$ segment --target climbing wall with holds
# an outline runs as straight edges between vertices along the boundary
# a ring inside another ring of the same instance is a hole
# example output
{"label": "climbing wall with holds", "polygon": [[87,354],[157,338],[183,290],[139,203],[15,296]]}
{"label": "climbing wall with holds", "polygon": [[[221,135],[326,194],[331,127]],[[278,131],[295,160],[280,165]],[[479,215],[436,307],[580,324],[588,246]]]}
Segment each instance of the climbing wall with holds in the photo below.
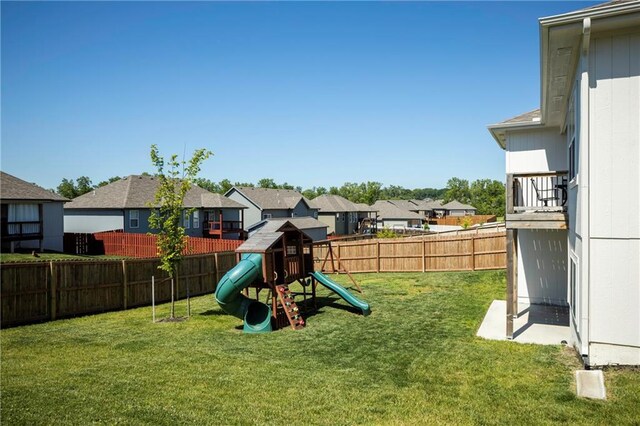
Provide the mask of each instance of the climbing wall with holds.
{"label": "climbing wall with holds", "polygon": [[298,307],[295,302],[294,297],[287,285],[276,285],[276,291],[278,300],[293,330],[298,330],[304,327],[305,322],[301,315]]}

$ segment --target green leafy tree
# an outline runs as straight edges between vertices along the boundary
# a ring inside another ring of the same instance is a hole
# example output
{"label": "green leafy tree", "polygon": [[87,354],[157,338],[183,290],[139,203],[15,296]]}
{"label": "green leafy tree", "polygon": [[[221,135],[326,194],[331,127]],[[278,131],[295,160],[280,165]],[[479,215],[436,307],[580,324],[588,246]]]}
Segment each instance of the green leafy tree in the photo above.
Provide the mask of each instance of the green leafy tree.
{"label": "green leafy tree", "polygon": [[191,215],[194,209],[184,210],[184,198],[200,170],[201,164],[212,155],[211,151],[200,149],[196,150],[188,162],[184,160],[180,161],[176,155],[172,155],[168,161],[161,156],[155,143],[151,148],[150,156],[153,164],[157,170],[156,177],[159,181],[159,185],[155,194],[153,210],[149,220],[150,228],[158,230],[157,239],[157,246],[160,257],[159,269],[164,270],[169,276],[171,280],[171,309],[170,314],[171,318],[175,318],[175,289],[174,280],[185,246],[185,232],[182,222],[183,212],[187,217]]}
{"label": "green leafy tree", "polygon": [[445,203],[447,203],[453,200],[456,200],[462,203],[470,203],[470,198],[469,181],[455,177],[454,177],[447,182],[447,186],[446,191],[443,198]]}
{"label": "green leafy tree", "polygon": [[59,194],[66,198],[72,199],[89,192],[95,188],[92,184],[91,179],[85,176],[80,176],[82,177],[77,178],[75,182],[71,179],[63,178],[62,182],[58,185],[57,190],[58,194]]}
{"label": "green leafy tree", "polygon": [[362,193],[359,202],[369,205],[373,204],[380,199],[382,192],[382,185],[380,182],[372,181],[368,181],[368,182],[361,184]]}
{"label": "green leafy tree", "polygon": [[263,178],[258,181],[257,185],[259,188],[276,189],[278,188],[278,186],[273,179],[269,178]]}
{"label": "green leafy tree", "polygon": [[497,180],[481,179],[471,183],[470,188],[470,202],[477,210],[477,214],[484,215],[495,215],[501,217],[503,217],[505,213],[505,187],[503,183]]}

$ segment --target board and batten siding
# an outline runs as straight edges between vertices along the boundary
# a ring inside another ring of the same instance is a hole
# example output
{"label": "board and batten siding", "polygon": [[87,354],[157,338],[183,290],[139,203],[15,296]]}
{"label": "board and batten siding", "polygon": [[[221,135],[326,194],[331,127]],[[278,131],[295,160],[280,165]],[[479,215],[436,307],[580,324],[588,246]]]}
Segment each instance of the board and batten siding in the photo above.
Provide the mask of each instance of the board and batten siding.
{"label": "board and batten siding", "polygon": [[588,233],[590,250],[589,287],[590,359],[595,364],[605,364],[612,362],[640,364],[640,257],[640,152],[640,31],[632,34],[599,37],[592,40],[589,55],[589,178],[589,226]]}
{"label": "board and batten siding", "polygon": [[506,173],[521,173],[567,170],[567,147],[565,137],[558,129],[540,128],[542,129],[531,129],[509,132],[507,137],[506,148]]}
{"label": "board and batten siding", "polygon": [[567,306],[567,230],[532,230],[520,229],[518,233],[518,298],[520,302],[538,304],[548,304],[560,306]]}

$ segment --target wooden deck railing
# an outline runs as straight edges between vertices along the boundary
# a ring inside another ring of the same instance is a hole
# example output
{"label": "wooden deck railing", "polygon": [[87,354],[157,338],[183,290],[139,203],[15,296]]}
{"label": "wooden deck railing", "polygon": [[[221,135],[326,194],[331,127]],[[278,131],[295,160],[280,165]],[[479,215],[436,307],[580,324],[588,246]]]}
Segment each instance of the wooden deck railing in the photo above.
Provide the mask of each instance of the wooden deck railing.
{"label": "wooden deck railing", "polygon": [[507,214],[526,212],[565,212],[567,199],[567,171],[551,171],[547,172],[540,172],[507,174]]}

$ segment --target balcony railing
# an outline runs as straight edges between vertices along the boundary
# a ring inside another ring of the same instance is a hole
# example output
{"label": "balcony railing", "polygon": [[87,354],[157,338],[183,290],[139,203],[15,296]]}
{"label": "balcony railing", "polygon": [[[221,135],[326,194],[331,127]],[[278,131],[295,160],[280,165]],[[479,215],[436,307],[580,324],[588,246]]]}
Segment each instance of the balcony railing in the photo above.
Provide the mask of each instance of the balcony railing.
{"label": "balcony railing", "polygon": [[11,222],[3,220],[1,226],[2,240],[13,240],[36,239],[42,238],[42,222],[38,221],[29,221]]}
{"label": "balcony railing", "polygon": [[567,171],[551,171],[547,172],[521,173],[507,174],[507,214],[530,212],[566,212],[567,194]]}
{"label": "balcony railing", "polygon": [[204,221],[204,230],[211,233],[230,232],[236,232],[242,229],[242,221]]}

